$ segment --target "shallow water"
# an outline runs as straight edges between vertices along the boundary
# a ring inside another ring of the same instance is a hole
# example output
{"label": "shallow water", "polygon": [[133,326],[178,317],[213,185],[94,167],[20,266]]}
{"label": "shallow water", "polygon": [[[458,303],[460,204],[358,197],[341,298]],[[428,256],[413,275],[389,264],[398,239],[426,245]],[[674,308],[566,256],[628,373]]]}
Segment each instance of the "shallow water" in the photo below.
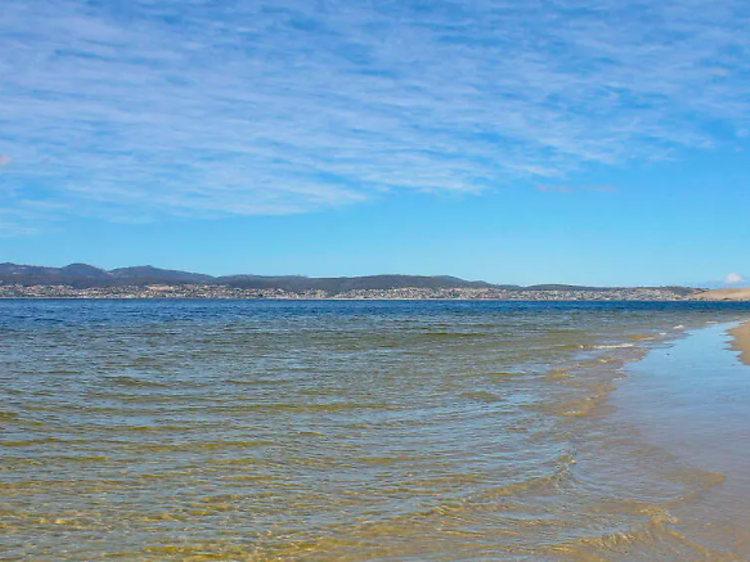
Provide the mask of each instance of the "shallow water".
{"label": "shallow water", "polygon": [[698,496],[680,506],[698,526],[692,534],[703,534],[709,542],[731,545],[731,551],[750,560],[750,433],[750,368],[739,361],[736,352],[726,352],[730,340],[725,323],[696,330],[677,344],[652,351],[644,360],[630,367],[628,380],[620,385],[612,397],[618,408],[618,419],[624,426],[631,424],[637,427],[644,439],[695,467],[720,475],[722,482],[712,493]]}
{"label": "shallow water", "polygon": [[[741,560],[744,555],[738,534],[722,525],[722,510],[739,506],[741,499],[725,493],[729,466],[713,466],[676,454],[665,442],[648,438],[651,421],[617,393],[646,372],[635,362],[653,347],[655,356],[683,336],[676,326],[699,327],[710,321],[729,322],[750,316],[750,307],[734,304],[647,304],[396,302],[5,301],[0,304],[0,559],[33,561],[130,560],[389,560]],[[666,419],[680,414],[674,405],[660,404]],[[735,355],[718,349],[714,354],[735,361]],[[746,429],[743,414],[729,422]],[[713,515],[717,531],[703,524]]]}

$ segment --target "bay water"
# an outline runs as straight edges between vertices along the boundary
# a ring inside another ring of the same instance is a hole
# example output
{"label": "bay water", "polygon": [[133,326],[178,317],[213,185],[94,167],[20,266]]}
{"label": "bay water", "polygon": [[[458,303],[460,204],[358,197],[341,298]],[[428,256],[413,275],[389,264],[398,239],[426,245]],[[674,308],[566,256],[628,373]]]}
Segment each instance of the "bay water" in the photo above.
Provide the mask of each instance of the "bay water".
{"label": "bay water", "polygon": [[750,317],[750,304],[726,303],[518,303],[496,302],[78,301],[0,300],[0,561],[347,561],[746,560],[750,553],[746,512],[750,489],[742,479],[744,437],[750,437],[750,369],[726,348],[725,328]]}

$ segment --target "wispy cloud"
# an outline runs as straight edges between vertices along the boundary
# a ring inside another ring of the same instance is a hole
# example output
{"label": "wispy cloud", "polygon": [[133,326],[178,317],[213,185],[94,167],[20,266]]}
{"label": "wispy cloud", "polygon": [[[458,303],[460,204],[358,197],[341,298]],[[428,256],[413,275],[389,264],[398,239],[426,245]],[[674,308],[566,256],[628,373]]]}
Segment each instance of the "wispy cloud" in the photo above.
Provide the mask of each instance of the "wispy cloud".
{"label": "wispy cloud", "polygon": [[[561,186],[567,173],[594,164],[616,165],[635,159],[667,157],[679,147],[708,147],[725,140],[714,131],[747,131],[750,123],[750,4],[743,0],[718,0],[709,4],[695,0],[509,1],[342,1],[206,2],[199,0],[90,3],[72,0],[9,0],[3,3],[0,32],[0,154],[14,154],[13,166],[4,168],[3,179],[67,210],[129,220],[170,215],[205,216],[296,213],[354,203],[401,190],[478,192],[520,177]],[[17,195],[0,201],[6,210],[19,204]]]}
{"label": "wispy cloud", "polygon": [[536,188],[539,191],[547,193],[563,193],[586,192],[591,192],[610,193],[616,191],[616,187],[605,185],[541,185]]}
{"label": "wispy cloud", "polygon": [[739,274],[735,273],[730,273],[725,277],[724,282],[725,284],[730,285],[742,283],[746,281],[746,278]]}
{"label": "wispy cloud", "polygon": [[44,230],[48,231],[58,229],[52,226],[61,219],[66,209],[64,205],[58,203],[15,198],[12,206],[6,206],[0,207],[0,238],[12,237],[23,235],[35,234]]}

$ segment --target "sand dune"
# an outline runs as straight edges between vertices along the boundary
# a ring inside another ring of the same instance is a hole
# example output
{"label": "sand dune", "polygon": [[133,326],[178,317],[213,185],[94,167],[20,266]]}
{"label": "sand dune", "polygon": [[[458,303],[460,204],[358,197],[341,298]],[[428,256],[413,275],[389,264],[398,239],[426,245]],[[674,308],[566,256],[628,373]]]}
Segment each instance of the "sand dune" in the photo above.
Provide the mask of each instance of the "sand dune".
{"label": "sand dune", "polygon": [[692,295],[688,298],[691,300],[704,300],[717,301],[726,300],[735,301],[750,300],[750,287],[745,288],[729,288],[712,290]]}

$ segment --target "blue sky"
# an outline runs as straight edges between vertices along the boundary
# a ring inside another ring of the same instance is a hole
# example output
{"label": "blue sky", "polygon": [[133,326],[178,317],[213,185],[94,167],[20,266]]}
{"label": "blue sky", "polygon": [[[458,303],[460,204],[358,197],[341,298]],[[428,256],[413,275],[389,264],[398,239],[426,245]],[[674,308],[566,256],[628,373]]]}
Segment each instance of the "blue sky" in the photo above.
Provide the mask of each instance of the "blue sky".
{"label": "blue sky", "polygon": [[735,273],[750,274],[750,157],[750,4],[745,0],[583,1],[410,0],[142,1],[4,0],[0,9],[0,260],[55,265],[81,260],[104,267],[145,264],[216,273],[347,275],[382,273],[447,274],[511,283],[564,282],[603,284],[699,283]]}

